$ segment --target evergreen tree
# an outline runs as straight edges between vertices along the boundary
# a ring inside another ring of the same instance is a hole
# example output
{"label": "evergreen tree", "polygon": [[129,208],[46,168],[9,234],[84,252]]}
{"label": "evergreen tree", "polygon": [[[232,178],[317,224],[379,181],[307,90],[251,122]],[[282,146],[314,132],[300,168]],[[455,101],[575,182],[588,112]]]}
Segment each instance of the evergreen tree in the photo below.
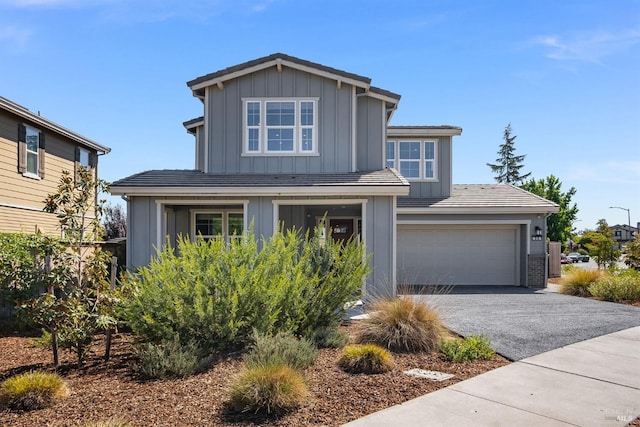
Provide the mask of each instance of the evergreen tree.
{"label": "evergreen tree", "polygon": [[499,183],[507,183],[516,185],[525,180],[532,174],[530,172],[520,176],[520,170],[524,165],[522,163],[527,155],[515,156],[515,141],[517,136],[513,134],[510,122],[505,129],[503,137],[504,143],[499,146],[498,157],[495,164],[486,163],[495,175],[495,180]]}

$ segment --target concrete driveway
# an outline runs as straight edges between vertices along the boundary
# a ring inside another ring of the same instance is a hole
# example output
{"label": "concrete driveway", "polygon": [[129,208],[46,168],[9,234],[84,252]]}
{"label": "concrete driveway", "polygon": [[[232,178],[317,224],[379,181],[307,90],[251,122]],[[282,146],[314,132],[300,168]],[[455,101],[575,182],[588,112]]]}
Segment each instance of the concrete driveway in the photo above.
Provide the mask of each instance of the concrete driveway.
{"label": "concrete driveway", "polygon": [[597,301],[584,298],[563,295],[550,292],[517,287],[487,286],[456,286],[447,294],[422,295],[413,297],[427,300],[440,314],[446,326],[460,335],[483,334],[490,339],[493,347],[502,355],[512,360],[519,360],[588,339],[633,327],[640,326],[640,308],[619,304]]}

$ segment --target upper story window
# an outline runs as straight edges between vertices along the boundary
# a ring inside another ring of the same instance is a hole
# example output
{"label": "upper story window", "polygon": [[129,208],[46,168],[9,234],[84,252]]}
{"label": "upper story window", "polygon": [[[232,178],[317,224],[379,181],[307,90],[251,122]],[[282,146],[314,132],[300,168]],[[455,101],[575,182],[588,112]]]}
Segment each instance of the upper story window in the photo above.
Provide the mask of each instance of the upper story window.
{"label": "upper story window", "polygon": [[88,150],[82,148],[78,148],[79,156],[78,154],[79,159],[78,159],[80,166],[86,167],[87,168],[91,167],[90,160],[90,154]]}
{"label": "upper story window", "polygon": [[41,132],[37,129],[25,124],[18,124],[18,172],[23,174],[23,176],[36,179],[40,179],[44,178],[45,172],[45,134]]}
{"label": "upper story window", "polygon": [[386,145],[386,161],[387,167],[394,168],[400,172],[404,177],[410,180],[437,180],[437,164],[436,160],[437,144],[436,140],[424,140],[420,141],[388,141]]}
{"label": "upper story window", "polygon": [[317,99],[288,99],[270,98],[268,99],[243,99],[244,146],[242,151],[246,154],[283,154],[306,155],[317,153]]}
{"label": "upper story window", "polygon": [[39,156],[39,150],[40,146],[39,141],[40,132],[33,128],[26,126],[26,172],[30,174],[36,175],[38,174]]}

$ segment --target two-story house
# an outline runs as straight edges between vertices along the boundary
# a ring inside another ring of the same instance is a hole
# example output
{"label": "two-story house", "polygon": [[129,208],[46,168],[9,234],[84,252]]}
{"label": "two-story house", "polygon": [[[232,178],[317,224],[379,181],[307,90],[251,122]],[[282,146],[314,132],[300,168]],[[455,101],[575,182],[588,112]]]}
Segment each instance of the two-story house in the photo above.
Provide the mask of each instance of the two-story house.
{"label": "two-story house", "polygon": [[92,168],[96,178],[98,173],[98,156],[111,152],[109,148],[55,123],[5,98],[0,97],[0,232],[24,232],[29,233],[40,232],[52,235],[60,234],[57,215],[43,212],[44,202],[48,195],[56,192],[64,169],[74,173],[82,166]]}
{"label": "two-story house", "polygon": [[388,126],[401,98],[398,94],[372,86],[369,78],[282,54],[274,54],[199,77],[187,83],[194,96],[202,102],[204,114],[183,124],[195,138],[195,170],[150,170],[114,182],[111,193],[125,196],[128,201],[128,267],[133,268],[149,263],[155,248],[164,245],[167,235],[172,243],[178,234],[230,239],[246,231],[251,222],[256,235],[270,236],[280,225],[304,230],[317,226],[324,216],[334,238],[341,239],[356,235],[365,242],[372,269],[367,285],[368,294],[395,294],[396,284],[486,284],[542,287],[546,284],[545,216],[559,208],[553,203],[510,185],[452,185],[452,139],[463,130],[453,126]]}

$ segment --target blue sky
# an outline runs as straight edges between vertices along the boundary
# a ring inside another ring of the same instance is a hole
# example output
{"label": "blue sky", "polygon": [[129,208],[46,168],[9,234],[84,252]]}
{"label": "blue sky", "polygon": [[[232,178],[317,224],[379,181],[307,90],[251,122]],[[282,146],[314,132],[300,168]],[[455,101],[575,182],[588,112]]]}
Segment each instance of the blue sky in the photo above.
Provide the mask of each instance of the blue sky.
{"label": "blue sky", "polygon": [[191,0],[0,0],[0,94],[113,149],[100,161],[100,176],[110,181],[147,169],[193,168],[193,139],[180,124],[203,113],[200,102],[192,96],[185,82],[199,76],[278,51],[372,78],[374,85],[403,95],[392,125],[461,125],[464,134],[454,139],[454,183],[491,183],[494,177],[486,163],[495,161],[505,125],[512,123],[518,154],[527,154],[524,171],[539,179],[553,174],[559,177],[565,190],[575,186],[579,211],[576,229],[592,228],[600,217],[612,224],[627,222],[627,212],[609,206],[631,208],[632,223],[640,222],[640,0],[399,1]]}

